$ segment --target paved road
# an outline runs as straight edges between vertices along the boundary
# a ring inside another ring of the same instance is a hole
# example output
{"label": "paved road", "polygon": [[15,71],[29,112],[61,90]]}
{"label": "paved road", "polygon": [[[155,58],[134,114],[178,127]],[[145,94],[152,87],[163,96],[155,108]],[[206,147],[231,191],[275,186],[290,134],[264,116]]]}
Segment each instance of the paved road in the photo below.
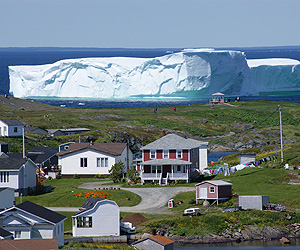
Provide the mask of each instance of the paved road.
{"label": "paved road", "polygon": [[[159,187],[155,188],[121,188],[122,190],[126,190],[134,193],[140,196],[142,200],[138,205],[131,207],[120,207],[121,212],[128,212],[151,213],[153,214],[158,213],[168,213],[168,208],[165,206],[169,199],[181,192],[193,191],[196,189],[193,187]],[[79,188],[93,189],[96,188],[110,187],[109,182],[103,183],[105,182],[92,182],[88,183],[85,183],[79,186]],[[73,208],[69,207],[69,208],[50,207],[48,208],[54,211],[79,211],[78,208]],[[117,187],[115,184],[113,187]]]}

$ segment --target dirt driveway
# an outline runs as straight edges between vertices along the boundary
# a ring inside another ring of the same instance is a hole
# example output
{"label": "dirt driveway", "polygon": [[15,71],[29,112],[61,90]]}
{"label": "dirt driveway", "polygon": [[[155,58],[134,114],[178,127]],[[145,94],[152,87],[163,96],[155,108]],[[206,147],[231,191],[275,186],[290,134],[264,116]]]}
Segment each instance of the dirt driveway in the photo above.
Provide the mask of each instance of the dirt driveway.
{"label": "dirt driveway", "polygon": [[[142,200],[138,205],[131,207],[120,207],[120,211],[124,212],[153,213],[151,214],[160,213],[168,213],[168,208],[165,206],[169,199],[173,197],[177,194],[181,192],[193,191],[196,189],[193,187],[176,187],[167,187],[145,188],[120,188],[123,190],[129,191],[134,193],[140,196]],[[109,183],[99,182],[100,183],[94,182],[86,183],[79,186],[79,188],[93,189],[96,188],[110,187]],[[112,186],[116,188],[116,185]]]}

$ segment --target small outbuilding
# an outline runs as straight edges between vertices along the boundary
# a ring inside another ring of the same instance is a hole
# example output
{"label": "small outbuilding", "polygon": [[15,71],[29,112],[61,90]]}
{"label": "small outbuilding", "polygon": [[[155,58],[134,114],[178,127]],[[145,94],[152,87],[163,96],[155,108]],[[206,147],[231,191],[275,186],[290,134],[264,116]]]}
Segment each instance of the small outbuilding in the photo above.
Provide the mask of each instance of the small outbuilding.
{"label": "small outbuilding", "polygon": [[219,92],[217,93],[212,94],[212,99],[210,99],[210,103],[212,104],[216,104],[220,103],[223,104],[224,102],[224,94]]}
{"label": "small outbuilding", "polygon": [[267,195],[242,195],[238,197],[238,201],[239,205],[242,209],[252,209],[263,210],[265,205],[266,206],[269,202],[269,196]]}
{"label": "small outbuilding", "polygon": [[72,216],[73,224],[72,232],[74,237],[85,236],[85,237],[94,236],[120,236],[120,209],[116,202],[111,200],[104,199],[96,197],[94,197],[86,200],[80,210],[82,210]]}
{"label": "small outbuilding", "polygon": [[173,250],[174,248],[174,241],[165,237],[157,235],[153,236],[151,236],[147,238],[145,238],[133,243],[132,246],[133,246],[138,249],[149,250]]}
{"label": "small outbuilding", "polygon": [[213,200],[217,202],[226,200],[231,198],[232,196],[232,184],[228,182],[221,180],[214,180],[210,181],[206,181],[196,184],[196,201],[198,204],[198,200]]}

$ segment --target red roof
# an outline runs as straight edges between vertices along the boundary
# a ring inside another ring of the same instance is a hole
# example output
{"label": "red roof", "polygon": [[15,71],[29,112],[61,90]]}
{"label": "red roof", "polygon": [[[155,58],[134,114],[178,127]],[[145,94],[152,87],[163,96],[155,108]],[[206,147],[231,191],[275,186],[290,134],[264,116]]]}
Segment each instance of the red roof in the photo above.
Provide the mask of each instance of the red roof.
{"label": "red roof", "polygon": [[96,143],[92,144],[88,143],[72,143],[66,151],[62,151],[57,154],[59,156],[61,156],[66,155],[71,153],[80,151],[86,149],[90,149],[101,152],[106,153],[110,155],[116,156],[121,155],[127,145],[126,143]]}
{"label": "red roof", "polygon": [[58,250],[58,243],[57,239],[22,239],[18,240],[0,240],[0,249],[10,250],[14,250],[18,249],[23,250],[27,249],[34,250],[50,250],[48,249]]}
{"label": "red roof", "polygon": [[171,244],[175,242],[174,241],[165,237],[157,235],[153,236],[150,236],[150,238],[157,242],[162,244],[165,245]]}

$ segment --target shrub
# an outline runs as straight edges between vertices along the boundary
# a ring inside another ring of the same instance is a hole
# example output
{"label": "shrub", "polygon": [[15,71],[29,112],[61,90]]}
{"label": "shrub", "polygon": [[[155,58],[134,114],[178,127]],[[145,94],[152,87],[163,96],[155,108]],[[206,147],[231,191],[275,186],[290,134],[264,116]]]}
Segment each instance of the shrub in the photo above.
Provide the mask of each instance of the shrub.
{"label": "shrub", "polygon": [[62,178],[61,174],[61,170],[58,170],[58,172],[56,176],[56,179],[61,179]]}
{"label": "shrub", "polygon": [[74,174],[73,177],[73,179],[79,179],[79,178],[78,174]]}

